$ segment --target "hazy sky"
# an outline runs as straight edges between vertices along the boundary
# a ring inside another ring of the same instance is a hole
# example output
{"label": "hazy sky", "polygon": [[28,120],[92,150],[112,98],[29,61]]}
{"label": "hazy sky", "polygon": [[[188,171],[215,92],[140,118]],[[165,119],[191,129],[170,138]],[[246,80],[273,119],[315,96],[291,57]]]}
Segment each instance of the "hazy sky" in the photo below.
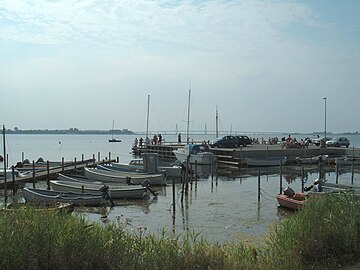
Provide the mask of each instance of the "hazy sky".
{"label": "hazy sky", "polygon": [[214,130],[216,106],[219,112],[219,125],[221,130],[307,132],[324,130],[325,103],[323,97],[327,97],[327,130],[335,132],[360,130],[358,117],[360,112],[360,0],[268,0],[206,1],[196,0],[176,1],[156,0],[152,1],[128,0],[64,0],[40,1],[0,0],[0,124],[5,124],[7,128],[34,129],[66,129],[74,127],[82,129],[111,129],[113,119],[117,128],[127,128],[135,131],[146,130],[147,96],[150,95],[150,130],[165,130],[186,129],[188,94],[191,81],[191,101],[190,128],[198,130]]}

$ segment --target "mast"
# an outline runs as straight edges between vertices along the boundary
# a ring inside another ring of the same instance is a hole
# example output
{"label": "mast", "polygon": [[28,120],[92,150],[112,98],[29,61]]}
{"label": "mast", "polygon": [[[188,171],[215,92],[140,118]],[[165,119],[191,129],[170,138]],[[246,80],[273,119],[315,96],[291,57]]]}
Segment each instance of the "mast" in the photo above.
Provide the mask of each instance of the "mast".
{"label": "mast", "polygon": [[190,105],[191,89],[191,81],[190,83],[189,90],[188,105],[188,110],[187,125],[187,134],[186,141],[187,139],[187,144],[189,144],[189,131],[190,115]]}
{"label": "mast", "polygon": [[146,134],[146,138],[148,138],[149,123],[149,109],[150,99],[150,95],[148,95],[148,99],[147,110],[147,121]]}
{"label": "mast", "polygon": [[218,129],[218,109],[216,105],[216,139],[219,135],[218,132],[219,134]]}

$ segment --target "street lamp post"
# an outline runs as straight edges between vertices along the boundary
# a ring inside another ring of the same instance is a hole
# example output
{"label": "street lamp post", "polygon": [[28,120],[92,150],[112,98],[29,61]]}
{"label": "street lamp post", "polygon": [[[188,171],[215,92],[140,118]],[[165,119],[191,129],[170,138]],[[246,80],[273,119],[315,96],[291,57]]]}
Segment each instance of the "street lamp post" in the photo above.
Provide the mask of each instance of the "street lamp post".
{"label": "street lamp post", "polygon": [[325,108],[324,115],[324,119],[325,117],[324,121],[325,127],[324,132],[325,140],[325,142],[327,137],[326,126],[326,102],[327,98],[325,97],[323,98],[324,102],[324,110]]}

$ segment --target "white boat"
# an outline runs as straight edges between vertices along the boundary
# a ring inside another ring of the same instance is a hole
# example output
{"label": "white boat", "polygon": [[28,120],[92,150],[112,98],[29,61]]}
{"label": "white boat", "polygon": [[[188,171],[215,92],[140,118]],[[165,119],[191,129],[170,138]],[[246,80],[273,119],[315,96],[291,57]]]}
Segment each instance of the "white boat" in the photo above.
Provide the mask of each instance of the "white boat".
{"label": "white boat", "polygon": [[345,166],[360,165],[360,158],[358,157],[342,157],[338,158],[335,158],[335,164],[339,166]]}
{"label": "white boat", "polygon": [[256,166],[260,167],[269,166],[277,166],[284,165],[287,161],[287,159],[285,158],[276,157],[273,157],[269,158],[246,158],[245,160],[247,165],[250,166]]}
{"label": "white boat", "polygon": [[114,171],[104,170],[95,168],[89,168],[85,167],[84,170],[84,175],[91,180],[107,182],[113,182],[126,184],[130,179],[131,183],[138,185],[142,184],[146,181],[148,181],[149,185],[166,185],[166,180],[162,174],[132,174],[128,172]]}
{"label": "white boat", "polygon": [[100,188],[107,186],[109,194],[111,199],[142,199],[148,197],[147,188],[142,186],[134,186],[116,185],[106,184],[106,185],[98,183],[83,182],[69,181],[55,180],[51,180],[50,184],[53,190],[58,191],[65,192],[86,193],[97,194],[101,194]]}
{"label": "white boat", "polygon": [[214,155],[210,150],[208,145],[204,144],[188,144],[183,147],[184,148],[179,148],[173,151],[176,157],[179,162],[185,162],[189,156],[189,159],[190,163],[204,164],[208,165],[213,163],[213,159]]}
{"label": "white boat", "polygon": [[296,157],[295,160],[298,164],[305,164],[309,165],[313,164],[317,164],[326,160],[327,160],[327,156],[325,155],[316,155],[318,156],[306,157]]}
{"label": "white boat", "polygon": [[22,193],[26,201],[28,202],[40,204],[45,204],[45,205],[57,203],[71,203],[75,205],[83,205],[81,206],[90,205],[101,205],[105,203],[105,194],[90,194],[82,193],[62,192],[51,190],[43,189],[39,189],[26,187],[22,189]]}
{"label": "white boat", "polygon": [[[144,166],[144,162],[142,158],[136,158],[130,160],[129,163],[116,163],[104,164],[103,167],[106,167],[115,170],[126,172],[130,172],[145,173]],[[158,168],[157,172],[162,173],[160,172],[164,171],[167,177],[181,177],[181,166],[175,165],[171,166],[158,166]]]}

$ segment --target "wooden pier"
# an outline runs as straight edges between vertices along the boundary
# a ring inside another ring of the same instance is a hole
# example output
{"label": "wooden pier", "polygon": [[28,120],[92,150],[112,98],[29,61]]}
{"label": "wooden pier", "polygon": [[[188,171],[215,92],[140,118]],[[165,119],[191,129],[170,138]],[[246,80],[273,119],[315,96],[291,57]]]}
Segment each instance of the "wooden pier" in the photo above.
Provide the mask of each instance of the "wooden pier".
{"label": "wooden pier", "polygon": [[[94,167],[98,164],[102,164],[112,162],[118,162],[118,159],[108,159],[100,160],[96,161],[95,159],[88,159],[86,160],[77,161],[69,162],[64,162],[64,160],[61,162],[49,162],[49,161],[39,164],[34,164],[34,161],[32,165],[27,165],[21,168],[14,168],[14,170],[19,170],[20,172],[24,172],[21,177],[11,178],[6,178],[6,187],[18,186],[22,186],[27,182],[32,182],[34,183],[40,180],[46,180],[49,182],[51,178],[56,179],[59,173],[67,173],[80,171],[84,169],[84,167]],[[5,189],[5,180],[1,178],[0,183],[0,188]]]}
{"label": "wooden pier", "polygon": [[[360,149],[356,148],[341,148],[333,147],[321,148],[317,146],[309,146],[308,148],[296,149],[287,149],[280,145],[274,145],[258,144],[256,145],[250,145],[246,147],[234,148],[211,148],[211,150],[215,155],[215,159],[221,167],[222,166],[241,167],[246,166],[246,158],[270,158],[274,157],[285,158],[287,159],[287,164],[294,164],[296,156],[301,158],[322,155],[328,155],[332,157],[338,157],[347,155],[352,156],[360,156]],[[184,144],[173,144],[169,145],[148,145],[141,147],[132,148],[134,154],[139,156],[143,153],[157,153],[160,159],[174,161],[176,160],[173,150],[184,147]]]}

